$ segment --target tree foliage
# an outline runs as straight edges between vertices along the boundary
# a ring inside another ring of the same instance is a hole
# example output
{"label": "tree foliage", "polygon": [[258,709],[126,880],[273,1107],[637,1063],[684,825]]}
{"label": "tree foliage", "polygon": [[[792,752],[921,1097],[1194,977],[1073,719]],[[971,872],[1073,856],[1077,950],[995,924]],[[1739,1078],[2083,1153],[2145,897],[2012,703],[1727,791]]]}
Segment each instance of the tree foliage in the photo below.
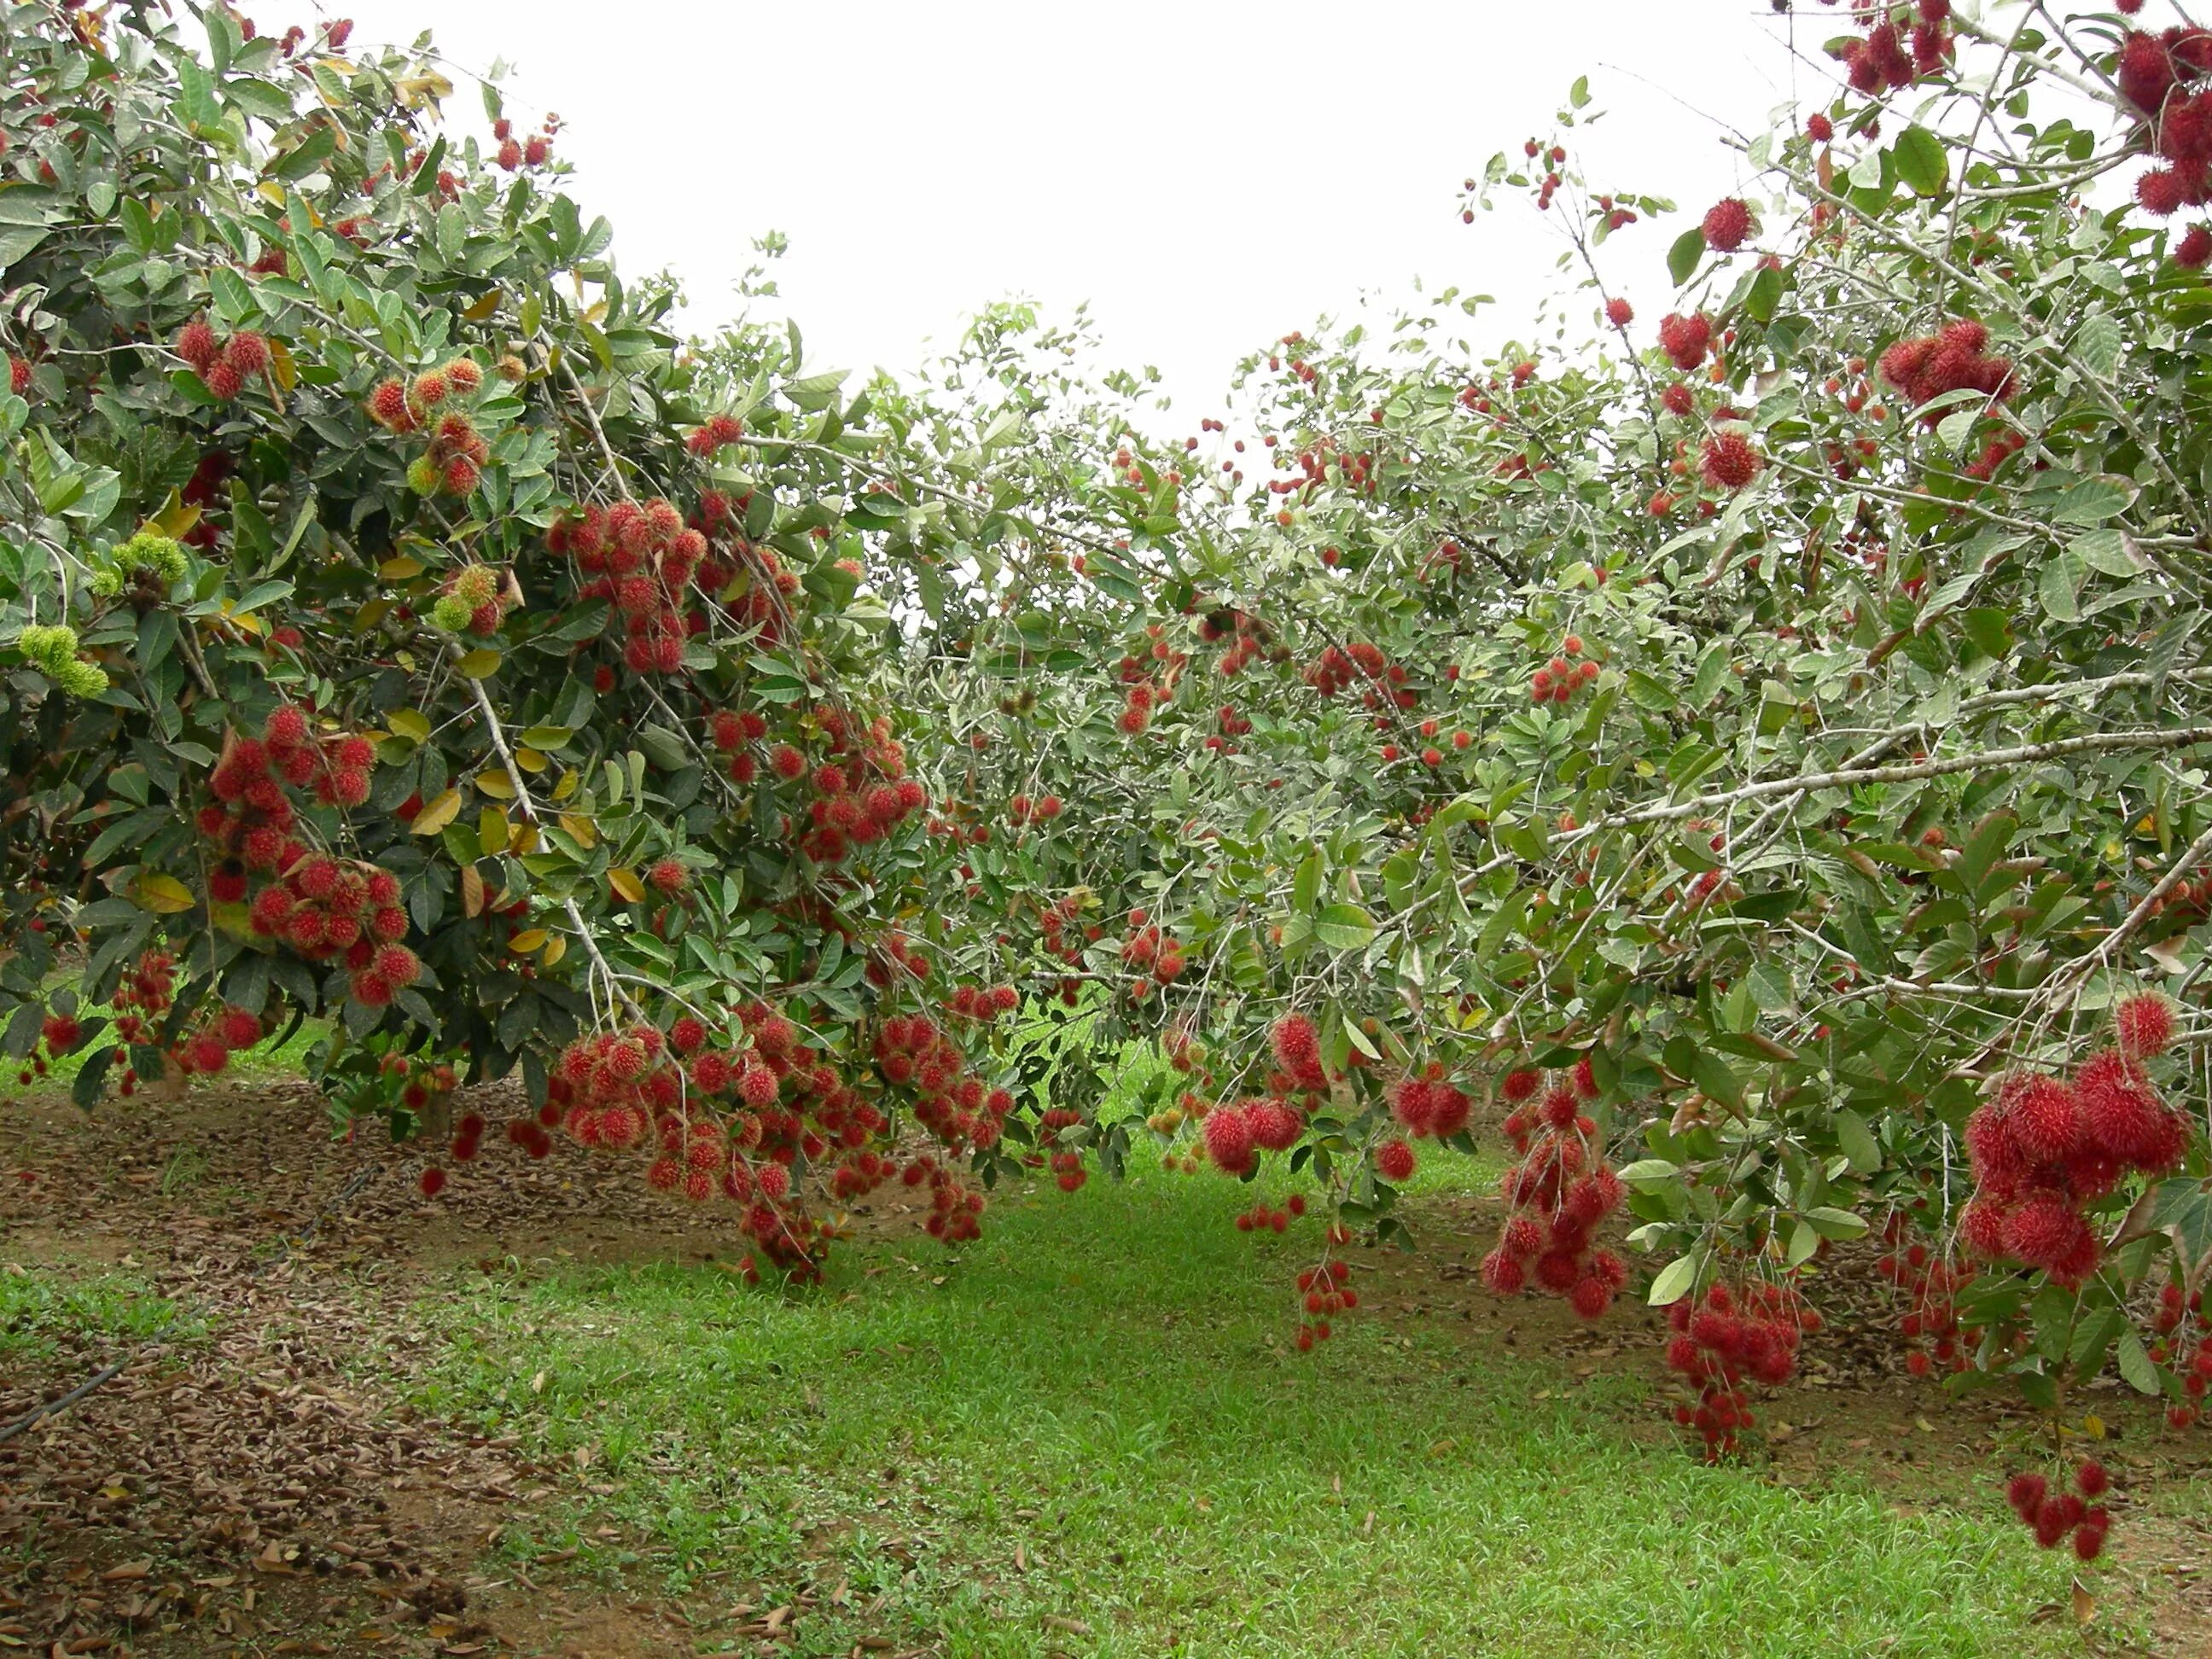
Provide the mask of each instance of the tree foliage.
{"label": "tree foliage", "polygon": [[[1538,1285],[1596,1317],[1632,1279],[1675,1313],[1686,1419],[1721,1450],[1750,1419],[1743,1386],[1785,1378],[1834,1243],[1881,1231],[1922,1370],[2014,1383],[2055,1415],[2106,1364],[2193,1421],[2197,1291],[2212,1238],[2195,1058],[2208,872],[2207,462],[2206,231],[2173,218],[2204,196],[2212,35],[2008,6],[1994,33],[1933,3],[1839,15],[1833,97],[1743,144],[1746,189],[1662,247],[1664,198],[1599,189],[1572,158],[1589,94],[1467,185],[1469,217],[1527,194],[1573,250],[1551,341],[1479,355],[1461,335],[1475,303],[1449,289],[1377,331],[1291,335],[1245,362],[1231,406],[1180,444],[1152,436],[1140,382],[1079,373],[1081,339],[1002,307],[914,385],[811,374],[795,329],[679,341],[667,283],[627,286],[561,181],[552,140],[466,135],[425,63],[246,37],[231,16],[3,15],[28,90],[8,104],[0,228],[10,349],[0,631],[16,641],[8,792],[10,1050],[83,1047],[80,1100],[320,1015],[325,1085],[465,1163],[484,1126],[449,1121],[448,1081],[520,1073],[533,1109],[506,1133],[541,1157],[557,1136],[635,1156],[657,1185],[731,1200],[770,1259],[811,1272],[845,1201],[895,1176],[934,1190],[933,1231],[966,1237],[991,1183],[1028,1161],[1071,1186],[1139,1152],[1255,1178],[1279,1166],[1320,1194],[1301,1342],[1350,1305],[1334,1257],[1356,1231],[1396,1231],[1395,1192],[1418,1160],[1503,1133],[1515,1157],[1492,1285]],[[270,925],[329,885],[400,958]],[[1681,293],[1656,327],[1607,289],[1607,270],[1664,260]],[[1599,1239],[1620,1208],[1635,1267]]]}

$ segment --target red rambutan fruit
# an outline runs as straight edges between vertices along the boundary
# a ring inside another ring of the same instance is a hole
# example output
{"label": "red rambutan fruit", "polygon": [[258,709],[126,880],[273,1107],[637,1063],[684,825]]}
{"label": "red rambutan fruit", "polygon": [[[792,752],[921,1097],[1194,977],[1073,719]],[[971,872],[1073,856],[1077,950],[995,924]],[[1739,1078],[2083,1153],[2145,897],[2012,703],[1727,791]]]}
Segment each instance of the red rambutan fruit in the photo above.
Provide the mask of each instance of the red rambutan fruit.
{"label": "red rambutan fruit", "polygon": [[2122,999],[2114,1009],[2114,1028],[2122,1052],[2138,1060],[2162,1054],[2172,1044],[2175,1033],[2175,1006],[2169,998],[2155,991],[2136,994]]}
{"label": "red rambutan fruit", "polygon": [[1717,252],[1729,252],[1740,248],[1754,227],[1749,205],[1740,198],[1728,198],[1714,204],[1703,217],[1702,227],[1707,247]]}

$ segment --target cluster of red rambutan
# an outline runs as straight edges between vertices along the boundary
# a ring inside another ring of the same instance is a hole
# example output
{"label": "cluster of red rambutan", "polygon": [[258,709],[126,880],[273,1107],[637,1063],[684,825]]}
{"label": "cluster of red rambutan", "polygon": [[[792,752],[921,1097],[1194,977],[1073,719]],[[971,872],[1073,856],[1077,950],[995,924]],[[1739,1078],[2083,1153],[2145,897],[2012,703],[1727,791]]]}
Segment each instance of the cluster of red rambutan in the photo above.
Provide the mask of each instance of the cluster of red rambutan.
{"label": "cluster of red rambutan", "polygon": [[941,1006],[946,1013],[954,1017],[988,1024],[1015,1011],[1020,1004],[1020,993],[1012,983],[1004,983],[993,987],[973,984],[958,985]]}
{"label": "cluster of red rambutan", "polygon": [[76,1015],[56,1012],[46,1015],[41,1023],[40,1037],[48,1055],[57,1058],[73,1050],[80,1041],[82,1034],[82,1024]]}
{"label": "cluster of red rambutan", "polygon": [[1904,1212],[1893,1212],[1883,1227],[1882,1238],[1892,1248],[1877,1261],[1876,1272],[1903,1291],[1908,1307],[1900,1320],[1899,1334],[1906,1345],[1905,1366],[1911,1376],[1925,1377],[1939,1364],[1954,1374],[1966,1370],[1970,1362],[1965,1349],[1978,1336],[1978,1329],[1962,1328],[1956,1308],[1956,1295],[1978,1278],[1975,1268],[1935,1255],[1923,1242],[1905,1243],[1909,1227]]}
{"label": "cluster of red rambutan", "polygon": [[202,834],[228,855],[210,882],[211,896],[222,902],[236,902],[246,897],[246,872],[289,869],[303,851],[292,835],[297,817],[286,785],[307,786],[322,803],[344,807],[359,806],[368,799],[375,752],[368,739],[354,734],[319,737],[311,731],[305,712],[295,705],[282,704],[270,714],[260,738],[242,738],[231,730],[209,781],[216,801],[201,809],[195,819]]}
{"label": "cluster of red rambutan", "polygon": [[1126,695],[1124,708],[1116,720],[1117,728],[1126,735],[1139,735],[1149,728],[1156,706],[1165,702],[1165,696],[1148,680],[1128,686]]}
{"label": "cluster of red rambutan", "polygon": [[1947,26],[1951,15],[1949,0],[1913,0],[1911,4],[1893,5],[1889,0],[1854,0],[1854,15],[1866,32],[1863,39],[1850,40],[1836,48],[1853,89],[1869,96],[1911,86],[1917,79],[1939,73],[1953,52],[1953,40]]}
{"label": "cluster of red rambutan", "polygon": [[1096,926],[1076,929],[1069,927],[1082,912],[1085,893],[1073,890],[1062,896],[1041,912],[1040,923],[1042,949],[1073,966],[1082,961],[1084,944],[1095,942],[1103,936],[1103,929]]}
{"label": "cluster of red rambutan", "polygon": [[167,1058],[185,1075],[212,1076],[226,1069],[232,1053],[258,1046],[266,1031],[259,1015],[234,1006],[226,1006],[211,1013],[196,1030],[181,1038],[168,1052]]}
{"label": "cluster of red rambutan", "polygon": [[1391,663],[1379,647],[1368,641],[1357,641],[1346,649],[1329,645],[1304,672],[1302,678],[1326,699],[1357,684],[1363,688],[1363,705],[1371,711],[1390,707],[1411,710],[1418,702],[1418,695],[1407,685],[1407,672],[1402,665]]}
{"label": "cluster of red rambutan", "polygon": [[1128,986],[1130,996],[1141,1001],[1149,996],[1155,984],[1166,985],[1182,977],[1187,961],[1181,942],[1151,921],[1149,910],[1142,906],[1133,908],[1127,916],[1128,931],[1120,950],[1123,965],[1136,970]]}
{"label": "cluster of red rambutan", "polygon": [[[1662,319],[1657,331],[1661,349],[1677,369],[1686,374],[1703,366],[1712,341],[1712,325],[1701,312],[1686,316],[1670,314]],[[1671,403],[1668,405],[1674,413],[1687,414],[1687,407],[1677,408]],[[1686,394],[1681,402],[1687,404]]]}
{"label": "cluster of red rambutan", "polygon": [[906,978],[919,983],[927,982],[934,969],[929,957],[916,949],[902,931],[894,927],[884,932],[865,971],[869,982],[881,990],[889,990]]}
{"label": "cluster of red rambutan", "polygon": [[10,354],[8,359],[9,389],[12,394],[20,397],[26,396],[31,389],[33,380],[33,368],[29,362],[21,356]]}
{"label": "cluster of red rambutan", "polygon": [[1016,793],[1009,802],[1009,821],[1015,826],[1045,824],[1057,819],[1066,808],[1063,799],[1055,793],[1049,793],[1033,799],[1026,793]]}
{"label": "cluster of red rambutan", "polygon": [[[1303,1216],[1307,1210],[1306,1201],[1302,1194],[1290,1194],[1279,1206],[1262,1203],[1238,1214],[1234,1223],[1237,1230],[1243,1232],[1270,1231],[1279,1234],[1285,1232],[1291,1220]],[[1301,1290],[1308,1287],[1302,1283]]]}
{"label": "cluster of red rambutan", "polygon": [[1038,1145],[1051,1149],[1048,1158],[1032,1153],[1024,1160],[1032,1167],[1045,1164],[1062,1192],[1073,1193],[1087,1182],[1088,1172],[1082,1152],[1073,1146],[1060,1144],[1061,1133],[1082,1125],[1082,1114],[1070,1108],[1048,1108],[1039,1115]]}
{"label": "cluster of red rambutan", "polygon": [[384,1007],[420,975],[421,963],[404,943],[409,925],[398,877],[374,866],[309,852],[289,865],[281,876],[255,896],[249,912],[252,927],[258,934],[277,940],[309,961],[341,960],[350,971],[349,994],[364,1006]]}
{"label": "cluster of red rambutan", "polygon": [[[1298,1327],[1295,1340],[1300,1352],[1309,1352],[1316,1342],[1328,1340],[1333,1333],[1328,1316],[1357,1309],[1359,1297],[1348,1283],[1350,1267],[1342,1259],[1332,1257],[1297,1275],[1297,1286],[1303,1297],[1303,1310],[1307,1318]],[[1329,1243],[1337,1246],[1348,1242],[1349,1233],[1340,1224],[1330,1228]]]}
{"label": "cluster of red rambutan", "polygon": [[712,561],[708,538],[697,528],[687,527],[678,509],[663,497],[641,503],[624,500],[605,510],[594,504],[557,520],[546,533],[549,550],[574,558],[579,570],[592,578],[577,589],[580,600],[607,599],[623,634],[623,663],[634,673],[670,675],[682,671],[685,641],[707,628],[705,617],[685,607],[690,586]]}
{"label": "cluster of red rambutan", "polygon": [[117,1036],[121,1042],[135,1047],[152,1047],[156,1041],[158,1022],[168,1011],[174,997],[175,959],[165,950],[148,949],[121,979],[111,1000]]}
{"label": "cluster of red rambutan", "polygon": [[1288,1151],[1305,1132],[1304,1113],[1279,1096],[1252,1096],[1238,1102],[1216,1105],[1202,1118],[1201,1133],[1206,1152],[1214,1165],[1226,1174],[1241,1176],[1255,1168],[1259,1151]]}
{"label": "cluster of red rambutan", "polygon": [[1321,1058],[1318,1033],[1310,1018],[1296,1013],[1281,1016],[1270,1030],[1270,1048],[1276,1066],[1267,1078],[1269,1093],[1216,1106],[1204,1115],[1200,1132],[1208,1158],[1223,1172],[1241,1176],[1255,1167],[1259,1151],[1288,1151],[1304,1136],[1309,1111],[1318,1104],[1319,1093],[1328,1086],[1328,1077]]}
{"label": "cluster of red rambutan", "polygon": [[2212,1330],[2212,1317],[2204,1313],[2202,1290],[2185,1291],[2180,1284],[2170,1280],[2161,1287],[2160,1307],[2154,1323],[2159,1340],[2149,1346],[2148,1356],[2155,1364],[2172,1366],[2179,1373],[2182,1398],[2168,1407],[2168,1425],[2177,1429],[2190,1427],[2203,1417],[2208,1385],[2212,1385],[2212,1343],[2206,1337]]}
{"label": "cluster of red rambutan", "polygon": [[1578,635],[1567,635],[1559,651],[1531,675],[1530,683],[1531,702],[1564,703],[1571,701],[1577,690],[1595,681],[1601,671],[1596,660],[1583,656],[1583,642]]}
{"label": "cluster of red rambutan", "polygon": [[1014,1103],[1012,1093],[1002,1088],[988,1088],[983,1079],[969,1073],[965,1054],[936,1023],[922,1014],[888,1018],[878,1030],[874,1046],[876,1065],[887,1084],[914,1089],[914,1117],[955,1152],[990,1148],[1000,1142],[1005,1121]]}
{"label": "cluster of red rambutan", "polygon": [[[884,839],[927,802],[927,793],[919,781],[906,775],[904,746],[892,738],[890,719],[879,715],[864,727],[842,708],[819,704],[813,709],[813,722],[830,758],[812,768],[810,779],[813,793],[806,806],[809,827],[798,843],[802,853],[817,866],[839,863],[856,847],[871,845]],[[807,771],[805,758],[787,744],[771,752],[770,767],[780,778],[794,781]],[[787,816],[784,821],[787,834],[794,826]]]}
{"label": "cluster of red rambutan", "polygon": [[1226,639],[1230,641],[1217,660],[1217,672],[1225,677],[1238,674],[1243,667],[1268,655],[1269,631],[1261,621],[1233,606],[1218,606],[1200,617],[1197,629],[1200,641],[1212,644]]}
{"label": "cluster of red rambutan", "polygon": [[1981,482],[1988,482],[2010,457],[2024,449],[2027,441],[2025,434],[2014,429],[2007,429],[1988,441],[1978,458],[1962,470],[1963,476]]}
{"label": "cluster of red rambutan", "polygon": [[536,167],[550,161],[551,143],[559,126],[557,116],[547,115],[541,130],[525,137],[516,137],[511,121],[502,116],[494,123],[493,135],[498,147],[493,158],[501,169],[512,173],[525,166]]}
{"label": "cluster of red rambutan", "polygon": [[686,446],[691,454],[703,458],[711,457],[723,448],[740,441],[744,435],[744,424],[734,416],[726,414],[716,414],[687,436]]}
{"label": "cluster of red rambutan", "polygon": [[931,1187],[932,1210],[925,1223],[926,1231],[949,1245],[972,1240],[980,1236],[980,1217],[987,1203],[983,1192],[963,1182],[957,1170],[940,1164],[933,1155],[924,1154],[908,1163],[900,1177],[910,1188],[927,1183]]}
{"label": "cluster of red rambutan", "polygon": [[[2201,88],[2202,78],[2212,70],[2212,32],[2193,26],[2171,27],[2158,34],[2130,30],[2123,38],[2116,76],[2119,89],[2142,116],[2153,149],[2167,165],[2142,173],[2135,185],[2137,202],[2150,214],[2166,218],[2185,206],[2201,206],[2212,200],[2212,91]],[[2172,255],[2177,264],[2196,270],[2212,261],[2212,233],[2201,224],[2190,227]]]}
{"label": "cluster of red rambutan", "polygon": [[1443,1065],[1432,1061],[1419,1074],[1399,1079],[1386,1088],[1385,1097],[1394,1119],[1414,1139],[1432,1138],[1443,1140],[1465,1130],[1472,1104],[1467,1094],[1447,1080]]}
{"label": "cluster of red rambutan", "polygon": [[1500,1188],[1509,1211],[1498,1243],[1480,1264],[1485,1284],[1498,1295],[1515,1295],[1529,1283],[1565,1299],[1577,1316],[1592,1321],[1602,1316],[1627,1279],[1626,1265],[1615,1253],[1595,1247],[1595,1229],[1624,1201],[1626,1188],[1595,1144],[1596,1124],[1581,1108],[1599,1092],[1587,1057],[1570,1073],[1552,1076],[1526,1068],[1506,1074],[1500,1093],[1512,1108],[1501,1127],[1520,1160],[1505,1172]]}
{"label": "cluster of red rambutan", "polygon": [[196,318],[180,329],[173,349],[193,370],[209,393],[226,404],[238,397],[251,380],[267,373],[272,356],[265,336],[253,330],[240,330],[222,342],[204,318]]}
{"label": "cluster of red rambutan", "polygon": [[1667,1347],[1667,1365],[1699,1389],[1697,1405],[1678,1404],[1674,1413],[1679,1425],[1698,1429],[1711,1462],[1735,1450],[1739,1431],[1756,1425],[1743,1385],[1747,1379],[1770,1387],[1778,1386],[1793,1376],[1802,1334],[1820,1329],[1821,1319],[1792,1285],[1759,1279],[1732,1291],[1726,1284],[1714,1282],[1702,1297],[1686,1297],[1669,1307],[1669,1326],[1674,1333]]}
{"label": "cluster of red rambutan", "polygon": [[832,1172],[830,1183],[830,1194],[841,1202],[851,1202],[867,1195],[898,1172],[896,1161],[871,1148],[848,1155]]}
{"label": "cluster of red rambutan", "polygon": [[[709,716],[708,729],[713,748],[725,757],[724,766],[732,782],[745,786],[756,781],[759,775],[758,762],[750,745],[764,738],[769,726],[764,716],[754,710],[719,710]],[[789,752],[799,761],[798,770],[804,771],[804,757],[794,750]]]}
{"label": "cluster of red rambutan", "polygon": [[[1888,348],[1879,359],[1880,374],[1917,408],[1951,391],[1972,389],[1995,401],[2004,401],[2018,389],[2011,359],[1986,354],[1987,328],[1973,319],[1957,319],[1932,335],[1900,340]],[[1948,408],[1923,416],[1926,423],[1934,426],[1949,411]]]}
{"label": "cluster of red rambutan", "polygon": [[2141,1061],[2165,1051],[2173,1040],[2173,1005],[2155,992],[2124,998],[2113,1010],[2117,1047],[2099,1051],[2079,1066],[2071,1082],[2052,1076],[2012,1073],[1966,1122],[1965,1138],[1978,1186],[1959,1217],[1959,1237],[1972,1254],[1991,1260],[2010,1259],[2041,1270],[2063,1286],[2080,1285],[2097,1268],[2103,1251],[2085,1209],[2110,1195],[2130,1173],[2156,1176],[2178,1166],[2187,1147],[2188,1121],[2164,1104]]}
{"label": "cluster of red rambutan", "polygon": [[2053,1549],[2071,1534],[2075,1554],[2081,1562],[2094,1561],[2101,1553],[2113,1519],[2109,1510],[2091,1501],[2106,1495],[2112,1485],[2107,1471],[2094,1459],[2083,1459],[2073,1474],[2074,1491],[2053,1493],[2045,1475],[2026,1472],[2009,1477],[2005,1487],[2007,1503],[2018,1517],[2033,1529],[2039,1546]]}

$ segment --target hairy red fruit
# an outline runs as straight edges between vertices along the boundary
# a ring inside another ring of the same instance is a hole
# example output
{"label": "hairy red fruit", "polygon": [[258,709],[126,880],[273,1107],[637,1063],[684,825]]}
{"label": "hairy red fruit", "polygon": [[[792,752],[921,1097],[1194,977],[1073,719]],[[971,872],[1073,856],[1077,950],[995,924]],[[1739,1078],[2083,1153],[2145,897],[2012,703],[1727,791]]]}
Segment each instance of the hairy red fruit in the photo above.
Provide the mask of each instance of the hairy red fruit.
{"label": "hairy red fruit", "polygon": [[446,1188],[447,1181],[446,1171],[442,1168],[433,1167],[423,1170],[418,1180],[418,1188],[425,1198],[434,1197]]}
{"label": "hairy red fruit", "polygon": [[1749,205],[1739,198],[1724,198],[1708,210],[1701,223],[1707,247],[1717,252],[1729,252],[1740,248],[1754,227]]}
{"label": "hairy red fruit", "polygon": [[2175,1034],[2175,1006],[2169,998],[2155,991],[2134,994],[2122,1000],[2114,1009],[2114,1028],[2122,1052],[2138,1060],[2162,1054],[2172,1044]]}
{"label": "hairy red fruit", "polygon": [[1746,434],[1729,430],[1707,437],[1702,447],[1699,467],[1700,476],[1710,488],[1728,492],[1740,491],[1754,480],[1762,468],[1764,460]]}
{"label": "hairy red fruit", "polygon": [[1410,1145],[1402,1139],[1391,1139],[1376,1147],[1374,1155],[1375,1168],[1385,1178],[1395,1182],[1409,1179],[1417,1166],[1415,1155]]}

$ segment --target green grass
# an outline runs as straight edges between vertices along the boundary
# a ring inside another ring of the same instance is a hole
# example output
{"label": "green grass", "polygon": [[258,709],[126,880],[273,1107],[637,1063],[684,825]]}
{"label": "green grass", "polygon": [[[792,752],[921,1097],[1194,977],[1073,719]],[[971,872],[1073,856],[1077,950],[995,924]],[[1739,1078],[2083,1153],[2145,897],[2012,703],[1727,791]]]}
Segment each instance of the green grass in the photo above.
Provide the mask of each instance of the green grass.
{"label": "green grass", "polygon": [[513,1548],[575,1547],[609,1572],[667,1574],[706,1600],[817,1585],[825,1605],[799,1621],[797,1654],[845,1654],[863,1636],[934,1644],[955,1656],[1097,1656],[2025,1654],[2078,1650],[2081,1638],[2030,1613],[2065,1594],[2067,1565],[2038,1552],[1987,1495],[1904,1514],[1845,1474],[1817,1494],[1771,1485],[1755,1468],[1705,1468],[1651,1433],[1659,1410],[1634,1376],[1601,1373],[1579,1386],[1556,1357],[1475,1351],[1479,1325],[1419,1322],[1402,1334],[1360,1312],[1316,1355],[1284,1353],[1300,1237],[1253,1239],[1228,1225],[1244,1194],[1227,1182],[1147,1176],[994,1206],[985,1240],[951,1263],[927,1240],[853,1250],[827,1290],[788,1297],[743,1286],[714,1267],[580,1270],[533,1282],[491,1282],[439,1313],[449,1346],[423,1390],[427,1404],[467,1415],[580,1468],[589,1488],[566,1521]]}
{"label": "green grass", "polygon": [[206,1329],[200,1319],[184,1314],[176,1302],[151,1293],[142,1280],[123,1273],[78,1276],[52,1270],[0,1271],[0,1365],[30,1365],[49,1363],[59,1354],[59,1339],[71,1336],[89,1346],[122,1348],[161,1337],[186,1341],[204,1339]]}

